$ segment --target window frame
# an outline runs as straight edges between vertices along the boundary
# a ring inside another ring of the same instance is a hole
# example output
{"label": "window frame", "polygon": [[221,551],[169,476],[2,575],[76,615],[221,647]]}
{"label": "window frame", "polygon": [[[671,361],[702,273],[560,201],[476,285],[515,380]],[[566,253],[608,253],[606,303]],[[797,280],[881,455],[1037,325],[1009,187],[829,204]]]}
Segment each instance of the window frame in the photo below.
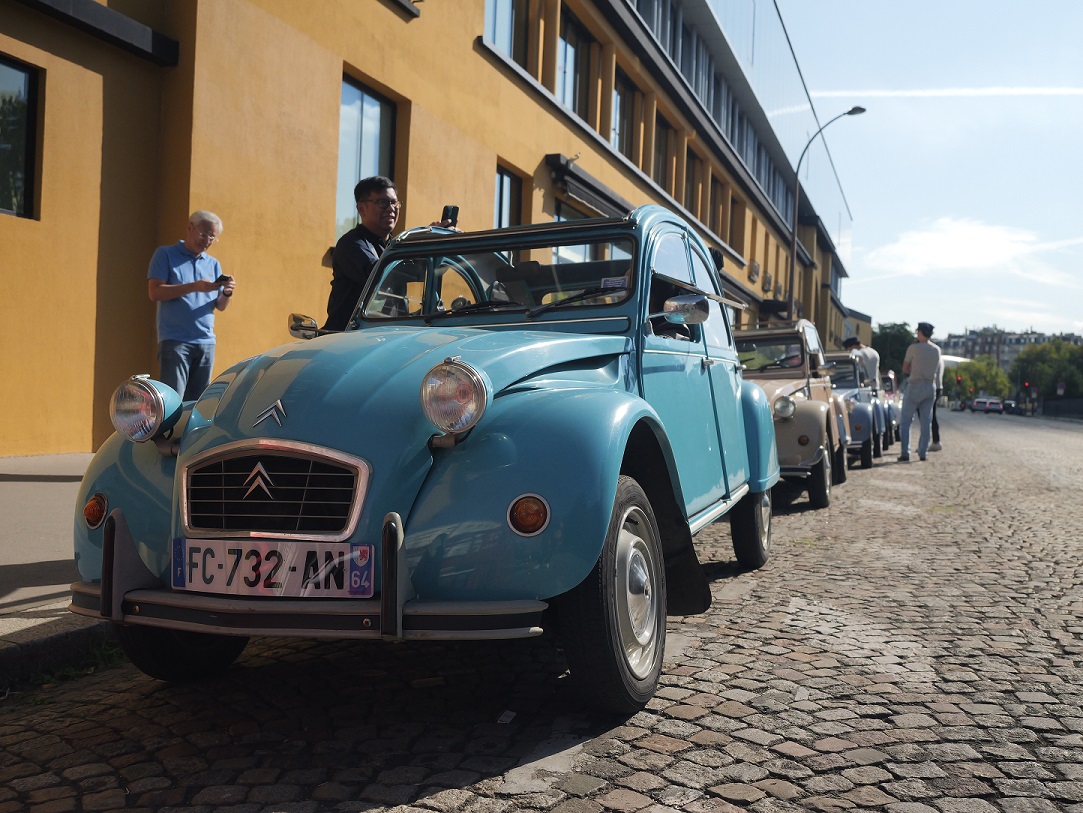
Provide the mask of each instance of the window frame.
{"label": "window frame", "polygon": [[5,68],[24,75],[25,100],[24,129],[21,135],[24,141],[21,153],[21,168],[22,172],[20,198],[14,197],[14,183],[12,188],[14,208],[8,208],[4,201],[0,200],[0,214],[31,219],[36,218],[38,183],[41,171],[38,160],[39,151],[38,138],[38,120],[39,116],[41,71],[34,66],[0,53],[0,68]]}
{"label": "window frame", "polygon": [[[343,74],[340,96],[339,129],[339,151],[337,171],[335,218],[336,240],[360,222],[353,196],[353,189],[362,178],[378,175],[393,178],[394,171],[398,107],[395,102],[348,74]],[[345,99],[347,87],[360,94],[362,109],[360,118],[355,122],[358,134],[353,168],[358,177],[348,182],[343,181],[343,154],[346,103]],[[364,168],[366,104],[370,101],[376,105],[379,113],[379,131],[377,135],[375,168],[372,172]],[[353,209],[352,217],[339,220],[345,212],[344,200],[347,196]],[[343,187],[344,182],[348,188]]]}

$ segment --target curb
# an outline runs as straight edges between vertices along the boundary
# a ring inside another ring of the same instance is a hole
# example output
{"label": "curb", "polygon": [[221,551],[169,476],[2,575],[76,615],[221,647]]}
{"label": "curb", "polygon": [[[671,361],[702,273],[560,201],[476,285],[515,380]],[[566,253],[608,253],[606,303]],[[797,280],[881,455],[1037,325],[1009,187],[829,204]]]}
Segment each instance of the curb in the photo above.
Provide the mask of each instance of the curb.
{"label": "curb", "polygon": [[55,672],[78,664],[90,656],[94,649],[116,639],[111,622],[75,615],[68,610],[68,600],[35,607],[17,614],[0,616],[0,691],[29,681],[38,676]]}

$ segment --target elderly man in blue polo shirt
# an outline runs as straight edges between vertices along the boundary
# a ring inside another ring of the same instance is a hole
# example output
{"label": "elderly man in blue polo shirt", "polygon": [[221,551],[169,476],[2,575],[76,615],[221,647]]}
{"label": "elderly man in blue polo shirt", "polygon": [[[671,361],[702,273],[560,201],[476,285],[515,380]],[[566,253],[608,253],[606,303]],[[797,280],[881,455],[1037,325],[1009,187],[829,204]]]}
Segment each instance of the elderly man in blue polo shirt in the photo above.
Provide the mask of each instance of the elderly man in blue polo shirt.
{"label": "elderly man in blue polo shirt", "polygon": [[197,399],[210,383],[215,349],[214,319],[216,311],[226,310],[235,289],[234,277],[223,274],[219,261],[205,252],[222,234],[222,221],[215,213],[199,210],[190,215],[185,238],[177,243],[158,248],[152,257],[148,271],[148,297],[157,304],[157,326],[161,380],[176,390],[185,401]]}

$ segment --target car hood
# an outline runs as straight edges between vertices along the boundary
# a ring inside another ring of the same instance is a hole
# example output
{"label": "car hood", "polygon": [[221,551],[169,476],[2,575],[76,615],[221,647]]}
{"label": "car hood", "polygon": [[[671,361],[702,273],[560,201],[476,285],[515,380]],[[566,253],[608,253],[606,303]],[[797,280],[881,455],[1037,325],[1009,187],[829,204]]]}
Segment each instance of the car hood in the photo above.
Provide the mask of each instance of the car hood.
{"label": "car hood", "polygon": [[[375,437],[414,451],[436,430],[422,415],[419,398],[421,381],[428,370],[447,358],[456,357],[484,372],[497,395],[512,385],[531,386],[530,379],[544,372],[580,364],[585,359],[611,357],[631,350],[631,341],[624,336],[595,336],[537,331],[492,331],[473,328],[427,328],[392,326],[338,334],[283,346],[253,358],[234,374],[215,381],[194,408],[196,413],[184,445],[184,455],[197,453],[226,442],[261,436],[315,443],[355,453],[371,447]],[[205,437],[187,438],[192,432]]]}

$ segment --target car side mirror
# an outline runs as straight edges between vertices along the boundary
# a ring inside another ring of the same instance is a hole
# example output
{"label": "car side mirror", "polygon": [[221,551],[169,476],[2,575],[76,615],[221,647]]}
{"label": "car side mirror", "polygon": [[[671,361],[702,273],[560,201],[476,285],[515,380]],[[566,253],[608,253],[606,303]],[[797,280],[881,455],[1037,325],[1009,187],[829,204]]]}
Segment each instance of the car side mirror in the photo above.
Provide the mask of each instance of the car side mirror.
{"label": "car side mirror", "polygon": [[663,306],[663,315],[668,323],[689,325],[700,324],[706,321],[710,313],[707,297],[697,294],[675,296],[666,300]]}
{"label": "car side mirror", "polygon": [[288,328],[290,333],[294,338],[308,340],[320,335],[320,331],[317,322],[313,318],[303,314],[295,313],[291,313],[288,320]]}

